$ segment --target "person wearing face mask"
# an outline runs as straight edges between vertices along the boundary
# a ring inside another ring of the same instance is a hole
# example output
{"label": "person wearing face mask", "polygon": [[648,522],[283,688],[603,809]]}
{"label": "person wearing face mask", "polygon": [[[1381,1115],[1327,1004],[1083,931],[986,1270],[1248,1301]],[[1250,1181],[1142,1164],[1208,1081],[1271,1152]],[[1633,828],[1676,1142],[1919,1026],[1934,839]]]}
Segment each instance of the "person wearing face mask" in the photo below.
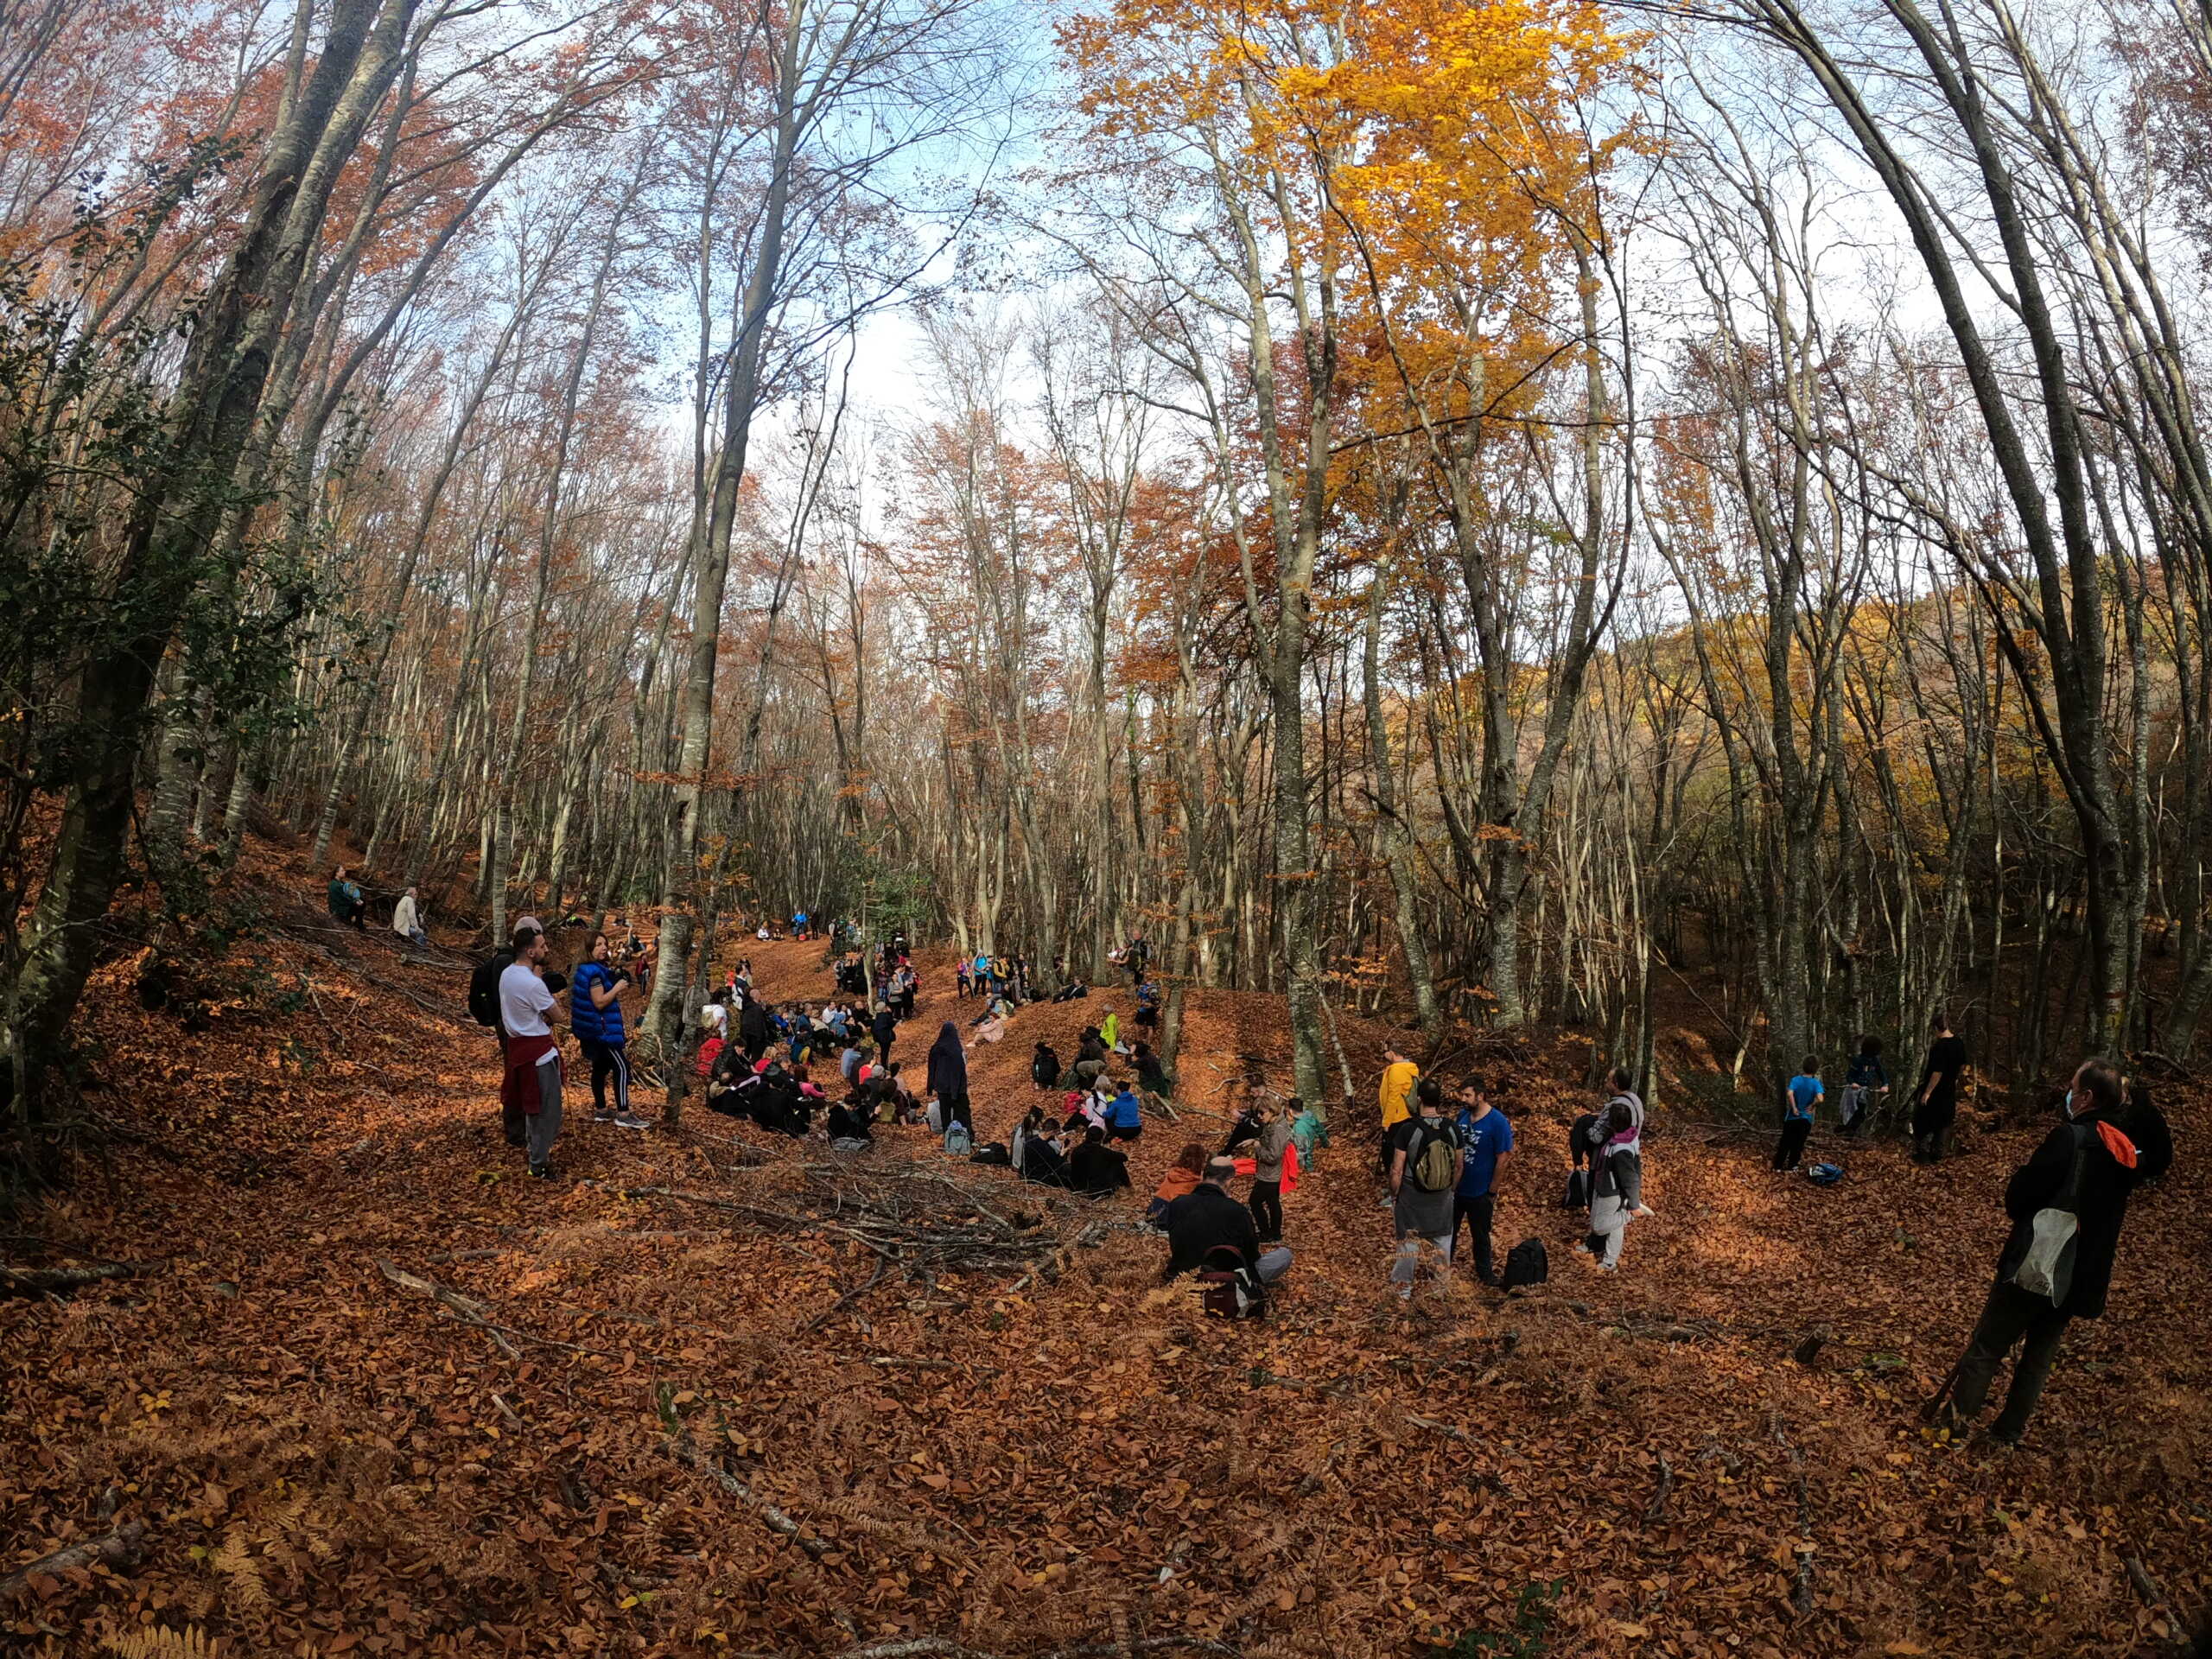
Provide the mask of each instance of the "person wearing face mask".
{"label": "person wearing face mask", "polygon": [[2020,1350],[2004,1405],[1988,1435],[1998,1444],[2018,1445],[2054,1365],[2066,1327],[2075,1318],[2094,1319],[2103,1314],[2128,1198],[2134,1188],[2161,1178],[2171,1162],[2171,1142],[2164,1119],[2140,1092],[2130,1102],[2118,1066],[2092,1059],[2077,1068],[2061,1108],[2063,1119],[2012,1178],[2004,1201],[2012,1228],[1999,1259],[1996,1276],[1965,1352],[1927,1414],[1942,1427],[1961,1432],[1982,1409],[1998,1367],[2017,1345]]}

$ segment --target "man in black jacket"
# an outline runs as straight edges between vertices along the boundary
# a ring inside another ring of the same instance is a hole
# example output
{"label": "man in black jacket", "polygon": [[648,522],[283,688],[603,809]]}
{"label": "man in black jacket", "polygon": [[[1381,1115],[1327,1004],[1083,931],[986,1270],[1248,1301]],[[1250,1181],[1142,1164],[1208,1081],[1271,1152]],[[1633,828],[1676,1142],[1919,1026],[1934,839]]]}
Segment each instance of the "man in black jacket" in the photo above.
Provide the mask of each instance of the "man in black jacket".
{"label": "man in black jacket", "polygon": [[1208,1252],[1224,1244],[1234,1249],[1263,1283],[1280,1278],[1292,1264],[1292,1251],[1282,1246],[1262,1253],[1251,1211],[1226,1191],[1236,1173],[1234,1160],[1217,1156],[1208,1162],[1200,1183],[1192,1192],[1168,1205],[1163,1221],[1172,1251],[1162,1276],[1166,1281],[1204,1267]]}
{"label": "man in black jacket", "polygon": [[[2128,1196],[2136,1186],[2159,1179],[2171,1161],[2171,1141],[2163,1118],[2139,1096],[2132,1106],[2124,1105],[2122,1074],[2113,1065],[2090,1060],[2075,1073],[2063,1108],[2068,1121],[2055,1129],[2010,1180],[2004,1202],[2013,1228],[1999,1261],[1996,1280],[1955,1375],[1943,1422],[1955,1429],[1972,1421],[1984,1404],[1998,1366],[2017,1344],[2022,1349],[2002,1410],[1989,1433],[1993,1441],[2018,1445],[2053,1366],[2067,1324],[2075,1317],[2095,1319],[2103,1313]],[[2082,1170],[2068,1209],[2078,1218],[2070,1280],[2056,1302],[2013,1282],[2035,1237],[2035,1217],[2039,1211],[2063,1205],[2078,1158]]]}

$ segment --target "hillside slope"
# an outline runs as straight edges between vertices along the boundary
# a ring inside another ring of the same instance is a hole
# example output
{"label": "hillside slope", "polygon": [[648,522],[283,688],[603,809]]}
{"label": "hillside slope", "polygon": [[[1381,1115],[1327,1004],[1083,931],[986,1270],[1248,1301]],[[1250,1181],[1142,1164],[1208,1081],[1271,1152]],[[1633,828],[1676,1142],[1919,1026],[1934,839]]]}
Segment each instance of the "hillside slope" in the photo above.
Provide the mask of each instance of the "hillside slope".
{"label": "hillside slope", "polygon": [[[118,1631],[200,1624],[237,1654],[832,1653],[1077,1653],[1400,1654],[1542,1619],[1538,1654],[2063,1654],[2146,1652],[2210,1593],[2208,1223],[2190,1163],[2209,1117],[2202,1093],[2163,1097],[2183,1150],[2176,1178],[2138,1201],[2108,1319],[2075,1332],[2026,1448],[2012,1454],[1931,1445],[1911,1411],[1955,1357],[2003,1231],[1996,1194],[2037,1131],[1999,1133],[1936,1171],[1854,1147],[1846,1184],[1825,1192],[1769,1174],[1762,1148],[1650,1133],[1648,1223],[1632,1228],[1621,1274],[1590,1272],[1554,1200],[1582,1056],[1562,1045],[1506,1065],[1516,1135],[1497,1233],[1550,1241],[1553,1283],[1505,1299],[1459,1282],[1402,1310],[1382,1285],[1391,1244],[1363,1124],[1338,1122],[1337,1145],[1286,1205],[1298,1261],[1271,1321],[1237,1328],[1198,1319],[1189,1291],[1158,1285],[1163,1246],[1129,1224],[1184,1136],[1217,1142],[1224,1085],[1249,1075],[1287,1087],[1287,1033],[1272,998],[1194,994],[1185,1027],[1182,1125],[1148,1125],[1134,1196],[1096,1208],[945,1159],[920,1131],[891,1131],[856,1161],[692,1110],[680,1135],[594,1127],[573,1083],[556,1182],[531,1183],[497,1134],[492,1045],[461,1014],[464,966],[406,963],[390,938],[332,931],[308,899],[281,899],[270,930],[205,959],[151,1012],[135,957],[110,963],[90,1004],[94,1103],[129,1135],[8,1240],[10,1262],[45,1267],[112,1258],[160,1265],[57,1299],[0,1300],[0,1548],[10,1564],[142,1522],[136,1562],[38,1581],[0,1606],[9,1649],[89,1655]],[[1023,1010],[1003,1046],[970,1052],[979,1130],[1001,1139],[1028,1103],[1031,1044],[1072,1038],[1109,1000]],[[758,981],[777,999],[825,994],[819,946],[751,946]],[[956,1003],[943,959],[925,956],[925,995],[900,1058],[916,1060]],[[1366,1113],[1382,1031],[1351,1023],[1344,1034]],[[255,880],[268,894],[315,893],[306,873],[265,852]],[[1790,1355],[1817,1328],[1828,1338],[1809,1365]],[[962,1271],[982,1238],[995,1265]]]}

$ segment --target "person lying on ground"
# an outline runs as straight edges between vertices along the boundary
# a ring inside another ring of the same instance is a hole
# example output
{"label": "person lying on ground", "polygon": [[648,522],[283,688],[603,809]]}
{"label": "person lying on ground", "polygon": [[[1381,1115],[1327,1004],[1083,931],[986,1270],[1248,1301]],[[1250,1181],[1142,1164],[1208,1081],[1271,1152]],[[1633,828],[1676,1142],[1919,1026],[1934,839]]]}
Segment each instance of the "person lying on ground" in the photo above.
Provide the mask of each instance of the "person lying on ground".
{"label": "person lying on ground", "polygon": [[1095,1125],[1086,1129],[1083,1141],[1068,1159],[1069,1178],[1075,1189],[1094,1197],[1103,1196],[1131,1185],[1126,1154],[1106,1145],[1104,1132]]}
{"label": "person lying on ground", "polygon": [[1169,1203],[1163,1220],[1171,1249],[1161,1275],[1166,1281],[1198,1268],[1213,1249],[1224,1246],[1235,1249],[1263,1283],[1281,1278],[1292,1263],[1292,1251],[1281,1246],[1262,1252],[1251,1212],[1226,1191],[1236,1173],[1234,1160],[1217,1157],[1208,1161],[1200,1180],[1192,1192]]}

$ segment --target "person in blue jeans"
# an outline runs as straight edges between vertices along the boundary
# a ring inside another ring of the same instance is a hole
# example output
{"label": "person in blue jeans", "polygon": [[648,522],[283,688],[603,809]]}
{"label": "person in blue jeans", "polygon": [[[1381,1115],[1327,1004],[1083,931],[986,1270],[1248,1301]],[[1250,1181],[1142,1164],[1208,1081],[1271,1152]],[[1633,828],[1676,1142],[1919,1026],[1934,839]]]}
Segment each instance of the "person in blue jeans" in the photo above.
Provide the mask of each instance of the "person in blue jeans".
{"label": "person in blue jeans", "polygon": [[1455,1122],[1464,1142],[1464,1170],[1454,1192],[1452,1232],[1455,1243],[1462,1222],[1471,1230],[1476,1276],[1484,1285],[1497,1284],[1491,1241],[1495,1183],[1501,1160],[1514,1148],[1513,1133],[1508,1118],[1488,1102],[1482,1081],[1473,1076],[1463,1080],[1458,1093],[1459,1110]]}
{"label": "person in blue jeans", "polygon": [[1802,1166],[1803,1151],[1814,1125],[1815,1109],[1824,1099],[1824,1085],[1817,1073],[1818,1063],[1815,1057],[1805,1056],[1797,1074],[1789,1080],[1785,1091],[1781,1133],[1771,1166],[1777,1173],[1791,1173]]}

